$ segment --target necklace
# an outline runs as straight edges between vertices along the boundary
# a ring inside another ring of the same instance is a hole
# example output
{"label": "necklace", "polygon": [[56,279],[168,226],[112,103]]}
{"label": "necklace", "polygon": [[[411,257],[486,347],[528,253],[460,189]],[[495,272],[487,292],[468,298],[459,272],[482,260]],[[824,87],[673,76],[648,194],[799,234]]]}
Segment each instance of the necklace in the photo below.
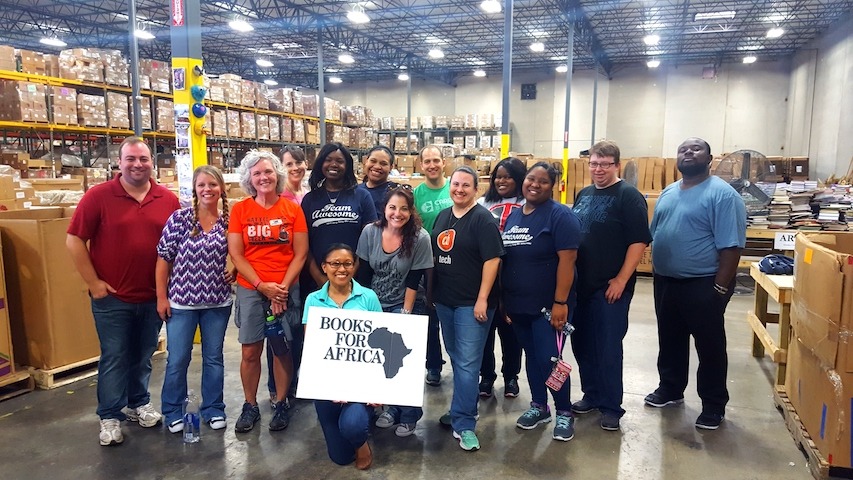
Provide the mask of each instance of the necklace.
{"label": "necklace", "polygon": [[339,198],[340,197],[341,191],[335,192],[338,194],[333,199],[328,189],[326,189],[327,196],[329,199],[330,203],[335,204]]}
{"label": "necklace", "polygon": [[473,205],[466,207],[459,217],[456,217],[456,215],[454,211],[453,213],[453,208],[451,208],[451,216],[455,218],[455,221],[448,227],[448,231],[450,229],[454,229],[455,225],[459,223],[467,214],[473,207],[475,205],[471,204]]}

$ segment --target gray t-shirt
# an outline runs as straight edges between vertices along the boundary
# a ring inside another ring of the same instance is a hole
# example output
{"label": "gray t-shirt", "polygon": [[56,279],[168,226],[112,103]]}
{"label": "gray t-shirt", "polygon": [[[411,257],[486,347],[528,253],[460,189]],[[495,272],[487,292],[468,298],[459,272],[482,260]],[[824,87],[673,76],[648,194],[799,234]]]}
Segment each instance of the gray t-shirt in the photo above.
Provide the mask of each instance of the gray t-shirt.
{"label": "gray t-shirt", "polygon": [[390,253],[385,252],[382,247],[382,229],[374,224],[369,224],[364,228],[358,241],[357,256],[362,259],[367,261],[374,272],[370,287],[377,294],[383,309],[404,303],[405,293],[405,280],[410,271],[432,268],[433,264],[432,252],[429,234],[422,228],[418,233],[411,256],[403,257],[398,249]]}

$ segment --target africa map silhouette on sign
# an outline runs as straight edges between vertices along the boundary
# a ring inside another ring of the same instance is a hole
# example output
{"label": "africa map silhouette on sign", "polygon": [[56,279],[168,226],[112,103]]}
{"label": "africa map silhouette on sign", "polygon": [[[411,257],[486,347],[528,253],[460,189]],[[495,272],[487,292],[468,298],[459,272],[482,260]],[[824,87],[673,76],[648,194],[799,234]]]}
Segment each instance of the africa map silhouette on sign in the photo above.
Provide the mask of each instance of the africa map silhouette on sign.
{"label": "africa map silhouette on sign", "polygon": [[394,378],[397,374],[403,365],[403,359],[413,351],[406,346],[401,334],[390,331],[385,327],[374,330],[368,337],[367,342],[371,348],[383,349],[384,359],[383,368],[385,372],[386,378]]}

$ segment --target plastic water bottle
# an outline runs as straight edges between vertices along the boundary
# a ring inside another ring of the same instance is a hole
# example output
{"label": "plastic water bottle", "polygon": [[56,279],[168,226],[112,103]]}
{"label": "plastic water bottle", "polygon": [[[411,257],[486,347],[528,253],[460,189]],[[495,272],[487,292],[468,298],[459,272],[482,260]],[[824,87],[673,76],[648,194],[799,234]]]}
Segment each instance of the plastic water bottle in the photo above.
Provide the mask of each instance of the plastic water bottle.
{"label": "plastic water bottle", "polygon": [[199,404],[198,399],[192,390],[190,390],[183,404],[183,420],[184,424],[183,435],[183,439],[184,443],[197,443],[200,439],[200,425]]}
{"label": "plastic water bottle", "polygon": [[[574,332],[575,328],[571,323],[567,322],[563,326],[562,332],[564,335],[569,336]],[[546,320],[550,322],[551,318],[551,310],[543,306],[541,312],[544,316]]]}
{"label": "plastic water bottle", "polygon": [[289,350],[286,341],[283,327],[279,318],[278,318],[272,313],[271,309],[267,309],[265,313],[266,318],[265,329],[265,335],[274,355],[279,356],[286,354]]}

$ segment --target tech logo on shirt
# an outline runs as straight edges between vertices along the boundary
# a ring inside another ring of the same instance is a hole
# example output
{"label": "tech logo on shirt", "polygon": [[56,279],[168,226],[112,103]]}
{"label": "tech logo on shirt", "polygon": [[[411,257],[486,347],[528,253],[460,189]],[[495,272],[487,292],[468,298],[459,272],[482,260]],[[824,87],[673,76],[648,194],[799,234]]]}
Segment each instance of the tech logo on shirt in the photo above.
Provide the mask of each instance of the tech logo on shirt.
{"label": "tech logo on shirt", "polygon": [[447,229],[438,234],[436,238],[436,243],[439,249],[445,252],[449,252],[452,250],[455,243],[456,232],[455,229]]}

